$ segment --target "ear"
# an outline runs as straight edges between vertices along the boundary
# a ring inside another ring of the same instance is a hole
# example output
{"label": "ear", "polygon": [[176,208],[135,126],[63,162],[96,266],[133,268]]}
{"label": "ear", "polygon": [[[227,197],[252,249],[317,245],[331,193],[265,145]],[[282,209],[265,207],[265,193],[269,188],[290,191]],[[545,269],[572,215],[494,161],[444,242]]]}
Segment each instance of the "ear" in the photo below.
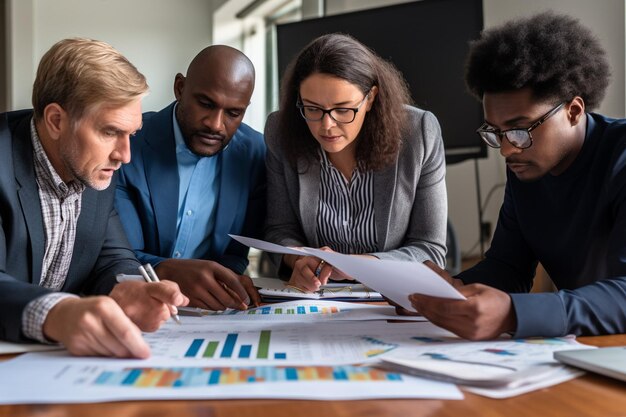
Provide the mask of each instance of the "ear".
{"label": "ear", "polygon": [[181,99],[184,88],[184,86],[186,78],[180,73],[179,73],[175,75],[174,88],[174,92],[176,100],[178,101]]}
{"label": "ear", "polygon": [[576,125],[581,121],[582,117],[585,113],[585,105],[584,101],[581,96],[576,96],[566,107],[567,112],[567,116],[572,126]]}
{"label": "ear", "polygon": [[62,133],[67,127],[69,123],[68,116],[64,109],[57,103],[51,103],[44,108],[43,117],[43,123],[47,131],[50,138],[54,140],[58,140]]}
{"label": "ear", "polygon": [[373,86],[368,94],[368,97],[366,111],[367,111],[371,110],[378,92],[378,88],[377,86]]}

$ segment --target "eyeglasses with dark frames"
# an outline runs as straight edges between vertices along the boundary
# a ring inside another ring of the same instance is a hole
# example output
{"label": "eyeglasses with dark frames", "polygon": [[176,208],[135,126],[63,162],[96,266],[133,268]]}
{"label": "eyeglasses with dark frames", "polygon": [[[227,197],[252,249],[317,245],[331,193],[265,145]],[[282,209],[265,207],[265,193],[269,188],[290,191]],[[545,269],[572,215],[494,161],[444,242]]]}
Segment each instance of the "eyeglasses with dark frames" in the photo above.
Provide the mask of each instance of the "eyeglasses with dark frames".
{"label": "eyeglasses with dark frames", "polygon": [[502,138],[504,137],[515,147],[521,149],[526,149],[532,146],[533,140],[531,132],[542,124],[561,109],[566,103],[561,103],[542,116],[528,128],[517,128],[505,130],[499,130],[485,123],[479,128],[476,131],[484,142],[489,146],[493,148],[500,148],[501,146]]}
{"label": "eyeglasses with dark frames", "polygon": [[320,107],[312,105],[304,105],[299,98],[295,106],[298,107],[303,118],[309,121],[321,121],[327,113],[336,123],[347,124],[352,122],[355,120],[357,112],[365,102],[369,96],[369,91],[356,108],[339,107],[328,109],[324,109]]}

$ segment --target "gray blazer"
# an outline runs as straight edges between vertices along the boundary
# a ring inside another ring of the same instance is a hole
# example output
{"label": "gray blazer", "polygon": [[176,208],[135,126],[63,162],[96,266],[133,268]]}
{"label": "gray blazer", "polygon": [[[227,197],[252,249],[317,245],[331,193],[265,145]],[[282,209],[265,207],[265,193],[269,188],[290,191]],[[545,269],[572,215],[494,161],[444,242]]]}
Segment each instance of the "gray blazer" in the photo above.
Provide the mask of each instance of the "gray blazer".
{"label": "gray blazer", "polygon": [[[53,292],[49,289],[39,286],[45,249],[45,233],[33,162],[33,151],[30,135],[31,110],[0,114],[0,340],[17,341],[27,340],[21,332],[22,313],[27,304],[34,299]],[[77,225],[73,255],[65,283],[60,291],[77,294],[108,294],[114,286],[116,273],[136,273],[139,264],[128,244],[117,214],[113,208],[114,185],[103,191],[98,191],[88,188],[82,193],[82,206]]]}
{"label": "gray blazer", "polygon": [[[403,138],[400,151],[394,164],[374,173],[374,206],[378,251],[371,254],[379,258],[420,262],[431,260],[440,266],[444,267],[446,250],[447,198],[445,183],[445,163],[444,150],[439,123],[433,114],[407,105],[410,119],[410,132]],[[268,206],[265,235],[266,240],[282,245],[319,247],[316,230],[319,194],[320,172],[319,160],[313,163],[299,162],[297,171],[293,169],[280,147],[280,135],[287,133],[277,131],[278,113],[271,113],[268,118],[264,131],[267,148],[266,161],[268,180]]]}

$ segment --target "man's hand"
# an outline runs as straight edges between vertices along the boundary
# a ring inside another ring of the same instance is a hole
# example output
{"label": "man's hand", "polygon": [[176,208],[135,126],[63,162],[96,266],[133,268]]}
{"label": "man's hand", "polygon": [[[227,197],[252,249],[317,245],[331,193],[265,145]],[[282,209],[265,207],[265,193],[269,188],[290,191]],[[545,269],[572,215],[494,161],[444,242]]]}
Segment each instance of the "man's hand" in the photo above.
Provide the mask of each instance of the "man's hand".
{"label": "man's hand", "polygon": [[162,323],[168,320],[171,315],[176,313],[171,306],[180,306],[187,305],[189,300],[180,290],[177,284],[173,282],[156,282],[152,283],[133,281],[126,281],[116,285],[109,295],[115,300],[129,318],[143,331],[150,332],[155,331],[160,327]]}
{"label": "man's hand", "polygon": [[212,261],[193,259],[168,259],[161,262],[156,268],[158,274],[161,279],[173,281],[179,285],[183,294],[189,297],[189,305],[212,310],[223,310],[230,308],[246,310],[249,305],[260,305],[260,297],[250,278],[244,275],[240,275],[216,262]]}
{"label": "man's hand", "polygon": [[424,265],[428,267],[439,275],[456,288],[462,287],[464,284],[460,279],[454,278],[447,271],[443,269],[433,262],[429,260],[424,261]]}
{"label": "man's hand", "polygon": [[446,329],[466,339],[473,340],[482,340],[495,338],[506,332],[514,331],[516,327],[516,319],[510,296],[506,293],[491,287],[480,284],[473,284],[457,288],[468,300],[454,300],[432,297],[412,293],[409,298],[413,306],[424,316],[436,325]]}
{"label": "man's hand", "polygon": [[71,354],[82,356],[102,356],[126,358],[146,358],[150,356],[150,348],[143,339],[139,328],[126,316],[121,308],[112,298],[104,296],[97,297],[75,298],[68,298],[61,301],[50,310],[43,325],[43,332],[48,339],[59,342],[65,346]]}

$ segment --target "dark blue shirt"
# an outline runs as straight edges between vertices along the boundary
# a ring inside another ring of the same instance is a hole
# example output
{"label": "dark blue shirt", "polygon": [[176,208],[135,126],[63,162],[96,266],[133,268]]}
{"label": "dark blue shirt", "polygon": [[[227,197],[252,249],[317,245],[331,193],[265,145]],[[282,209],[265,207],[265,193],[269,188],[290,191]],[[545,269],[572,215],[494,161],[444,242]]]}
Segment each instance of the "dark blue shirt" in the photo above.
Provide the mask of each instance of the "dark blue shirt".
{"label": "dark blue shirt", "polygon": [[[483,261],[458,276],[464,283],[483,283],[510,293],[517,318],[515,337],[611,334],[626,332],[626,119],[612,119],[596,114],[587,114],[587,129],[584,143],[577,158],[565,172],[557,176],[548,174],[536,182],[522,182],[508,170],[505,194],[492,244]],[[537,262],[541,262],[559,291],[555,293],[527,293],[531,288]]]}

